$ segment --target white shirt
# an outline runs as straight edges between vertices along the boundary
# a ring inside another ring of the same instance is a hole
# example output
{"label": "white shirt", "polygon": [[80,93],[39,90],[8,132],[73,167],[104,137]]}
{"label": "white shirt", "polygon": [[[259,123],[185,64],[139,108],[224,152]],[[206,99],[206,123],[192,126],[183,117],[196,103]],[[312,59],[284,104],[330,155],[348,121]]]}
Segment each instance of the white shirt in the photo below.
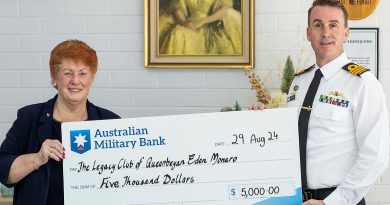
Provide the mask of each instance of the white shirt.
{"label": "white shirt", "polygon": [[[314,100],[308,127],[307,152],[307,174],[308,188],[315,189],[337,187],[335,191],[324,200],[326,205],[355,205],[362,199],[387,167],[389,160],[389,124],[387,108],[383,88],[375,77],[368,71],[358,76],[342,69],[343,66],[350,62],[347,58],[345,52],[336,59],[320,68],[323,76]],[[316,71],[320,67],[316,65],[313,69],[295,77],[291,85],[289,96],[295,95],[295,99],[290,97],[289,107],[298,107],[298,115],[307,91]],[[337,105],[329,103],[338,99],[344,103]]]}

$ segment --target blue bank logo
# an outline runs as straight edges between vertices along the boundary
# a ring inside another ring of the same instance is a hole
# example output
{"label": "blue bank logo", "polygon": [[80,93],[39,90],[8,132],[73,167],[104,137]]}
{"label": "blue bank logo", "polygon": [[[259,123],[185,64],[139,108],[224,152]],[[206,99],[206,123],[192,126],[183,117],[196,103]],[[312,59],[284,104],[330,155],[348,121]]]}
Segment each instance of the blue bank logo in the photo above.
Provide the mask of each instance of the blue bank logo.
{"label": "blue bank logo", "polygon": [[77,153],[82,154],[86,152],[91,149],[91,143],[90,130],[71,130],[70,132],[70,136],[71,150]]}

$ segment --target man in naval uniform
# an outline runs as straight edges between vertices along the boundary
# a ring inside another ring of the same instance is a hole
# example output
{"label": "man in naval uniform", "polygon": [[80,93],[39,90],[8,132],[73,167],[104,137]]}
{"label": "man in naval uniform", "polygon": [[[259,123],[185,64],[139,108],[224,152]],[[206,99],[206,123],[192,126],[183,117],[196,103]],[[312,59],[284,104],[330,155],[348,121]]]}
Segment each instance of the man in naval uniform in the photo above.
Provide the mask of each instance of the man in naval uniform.
{"label": "man in naval uniform", "polygon": [[[308,19],[307,38],[310,42],[316,57],[316,64],[298,73],[292,82],[287,100],[289,107],[297,107],[299,116],[299,128],[302,188],[304,205],[365,205],[364,197],[388,166],[389,158],[389,122],[385,96],[381,85],[368,69],[352,63],[348,60],[343,48],[343,42],[347,41],[349,34],[347,23],[348,16],[345,7],[337,0],[315,0],[308,12]],[[252,105],[249,109],[255,110],[264,108],[264,106]]]}
{"label": "man in naval uniform", "polygon": [[308,12],[308,19],[307,38],[315,52],[316,64],[298,73],[291,85],[288,97],[288,107],[298,107],[301,157],[302,186],[304,205],[365,205],[364,197],[388,166],[389,158],[389,122],[386,102],[382,86],[369,70],[361,66],[352,63],[348,60],[343,48],[343,42],[347,41],[349,34],[349,29],[347,23],[348,16],[344,6],[337,0],[315,0]]}

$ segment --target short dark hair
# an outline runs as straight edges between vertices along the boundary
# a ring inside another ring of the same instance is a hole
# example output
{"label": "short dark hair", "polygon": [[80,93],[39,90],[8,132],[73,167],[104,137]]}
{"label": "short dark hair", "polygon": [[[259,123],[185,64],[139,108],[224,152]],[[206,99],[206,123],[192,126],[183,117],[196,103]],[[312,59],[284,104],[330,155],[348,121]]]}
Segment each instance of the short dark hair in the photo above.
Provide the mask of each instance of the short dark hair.
{"label": "short dark hair", "polygon": [[327,6],[332,7],[339,8],[343,11],[344,17],[345,28],[346,27],[348,27],[348,13],[344,5],[338,0],[314,0],[311,7],[309,8],[308,13],[308,25],[310,25],[310,16],[312,9],[316,6]]}

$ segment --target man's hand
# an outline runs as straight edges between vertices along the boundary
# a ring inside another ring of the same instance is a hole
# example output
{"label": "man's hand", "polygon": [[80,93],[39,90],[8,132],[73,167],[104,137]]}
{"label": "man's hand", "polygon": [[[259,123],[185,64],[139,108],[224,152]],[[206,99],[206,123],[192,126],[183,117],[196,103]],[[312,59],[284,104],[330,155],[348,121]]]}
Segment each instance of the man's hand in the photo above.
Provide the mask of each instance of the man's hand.
{"label": "man's hand", "polygon": [[248,110],[264,110],[265,109],[265,105],[261,104],[261,105],[254,104],[250,106],[249,105]]}
{"label": "man's hand", "polygon": [[302,205],[327,205],[321,200],[316,200],[312,199],[310,200],[309,200],[303,203]]}

